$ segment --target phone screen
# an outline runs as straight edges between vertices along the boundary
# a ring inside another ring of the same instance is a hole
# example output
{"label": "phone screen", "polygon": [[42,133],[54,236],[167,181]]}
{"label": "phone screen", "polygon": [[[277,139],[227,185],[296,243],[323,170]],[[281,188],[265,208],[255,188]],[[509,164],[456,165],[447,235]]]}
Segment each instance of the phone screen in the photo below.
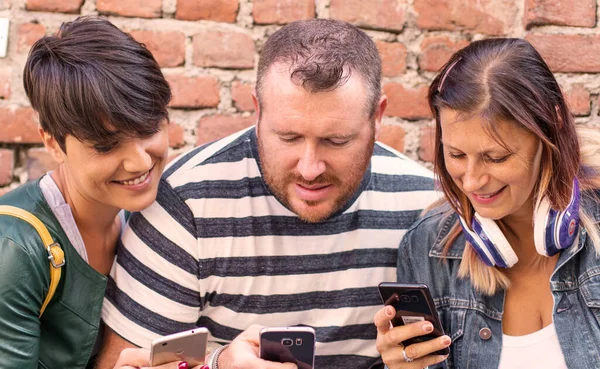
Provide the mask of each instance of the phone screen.
{"label": "phone screen", "polygon": [[[422,342],[443,336],[444,332],[442,327],[434,304],[428,289],[426,285],[420,284],[413,285],[392,283],[382,283],[379,287],[381,297],[385,305],[390,305],[394,307],[396,311],[396,315],[392,320],[392,326],[400,326],[426,320],[432,323],[434,329],[431,333],[409,339],[401,343],[405,346],[416,343]],[[447,348],[434,353],[441,355],[445,355],[450,352]]]}

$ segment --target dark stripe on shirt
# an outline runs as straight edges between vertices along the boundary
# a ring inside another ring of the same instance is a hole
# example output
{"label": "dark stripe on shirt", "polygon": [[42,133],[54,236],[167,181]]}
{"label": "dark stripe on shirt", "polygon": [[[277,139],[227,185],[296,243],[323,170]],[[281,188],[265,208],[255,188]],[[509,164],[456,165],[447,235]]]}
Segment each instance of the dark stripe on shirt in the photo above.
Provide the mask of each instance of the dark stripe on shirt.
{"label": "dark stripe on shirt", "polygon": [[157,314],[146,308],[132,299],[126,294],[118,289],[113,279],[109,276],[105,296],[116,308],[121,314],[134,323],[148,330],[161,335],[166,335],[191,329],[197,326],[193,323],[183,323],[169,319]]}
{"label": "dark stripe on shirt", "polygon": [[355,212],[342,214],[318,223],[307,223],[294,216],[270,216],[235,218],[195,218],[197,238],[232,237],[289,236],[307,236],[330,235],[353,231],[359,229],[390,230],[398,230],[407,229],[416,221],[421,210],[403,211],[383,211],[361,210]]}
{"label": "dark stripe on shirt", "polygon": [[355,269],[386,267],[396,267],[397,257],[397,248],[357,249],[341,252],[318,255],[274,256],[240,257],[229,257],[206,259],[200,260],[199,278],[203,279],[211,276],[228,277],[295,275],[326,273]]}
{"label": "dark stripe on shirt", "polygon": [[223,307],[238,313],[261,314],[279,313],[296,312],[317,309],[336,309],[340,308],[374,306],[381,305],[381,301],[376,287],[366,287],[364,288],[351,288],[342,290],[330,291],[319,291],[285,295],[246,295],[214,294],[210,297],[208,302],[213,307]]}
{"label": "dark stripe on shirt", "polygon": [[169,299],[190,307],[200,307],[200,299],[197,291],[189,289],[178,284],[169,279],[163,277],[136,259],[119,241],[117,263],[132,276],[131,277],[150,289]]}

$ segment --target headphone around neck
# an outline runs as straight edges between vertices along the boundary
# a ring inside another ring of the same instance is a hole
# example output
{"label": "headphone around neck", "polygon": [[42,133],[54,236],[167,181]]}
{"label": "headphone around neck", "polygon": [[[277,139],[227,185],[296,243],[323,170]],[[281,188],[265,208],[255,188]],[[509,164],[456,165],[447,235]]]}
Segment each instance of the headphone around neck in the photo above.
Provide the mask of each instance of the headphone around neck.
{"label": "headphone around neck", "polygon": [[[580,195],[578,179],[574,178],[570,202],[564,211],[558,211],[551,208],[551,204],[546,197],[539,199],[534,210],[534,241],[537,252],[544,256],[551,256],[573,245],[578,235],[580,221],[579,217]],[[467,227],[465,219],[460,215],[459,219],[466,238],[473,247],[481,259],[489,266],[496,266],[508,269],[517,263],[518,258],[502,232],[494,220],[482,217],[475,213],[471,223],[471,228]]]}

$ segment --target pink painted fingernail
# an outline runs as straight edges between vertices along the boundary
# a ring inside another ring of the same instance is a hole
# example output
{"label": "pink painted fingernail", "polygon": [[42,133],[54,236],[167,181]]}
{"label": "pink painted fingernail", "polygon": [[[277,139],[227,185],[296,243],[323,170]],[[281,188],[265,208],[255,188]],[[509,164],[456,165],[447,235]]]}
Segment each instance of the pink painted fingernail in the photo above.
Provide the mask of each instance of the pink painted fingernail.
{"label": "pink painted fingernail", "polygon": [[205,364],[206,365],[203,365],[199,368],[202,369],[209,369],[209,366]]}
{"label": "pink painted fingernail", "polygon": [[178,369],[188,369],[188,363],[186,362],[180,362],[178,365]]}
{"label": "pink painted fingernail", "polygon": [[393,317],[395,314],[393,313],[395,313],[392,307],[386,307],[386,311],[385,311],[387,316],[389,317]]}
{"label": "pink painted fingernail", "polygon": [[425,324],[423,327],[424,332],[429,333],[433,331],[433,326],[430,324]]}
{"label": "pink painted fingernail", "polygon": [[451,342],[451,341],[450,337],[446,336],[442,339],[442,343],[445,345],[449,345]]}

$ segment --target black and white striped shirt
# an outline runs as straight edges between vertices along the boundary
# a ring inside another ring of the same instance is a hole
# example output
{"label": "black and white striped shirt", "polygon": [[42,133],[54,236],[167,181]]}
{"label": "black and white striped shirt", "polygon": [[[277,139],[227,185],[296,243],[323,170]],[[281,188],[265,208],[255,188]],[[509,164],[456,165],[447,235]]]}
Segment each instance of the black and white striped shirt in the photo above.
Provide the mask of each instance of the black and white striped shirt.
{"label": "black and white striped shirt", "polygon": [[343,210],[320,223],[304,223],[272,195],[262,179],[258,161],[255,130],[251,128],[189,152],[167,168],[160,183],[157,200],[150,208],[132,215],[118,248],[117,259],[109,280],[102,318],[117,333],[134,344],[147,348],[156,337],[200,326],[208,327],[213,341],[228,342],[252,324],[271,326],[308,325],[317,331],[316,368],[368,368],[381,363],[375,345],[376,330],[372,320],[381,303],[376,287],[381,281],[395,281],[397,250],[401,238],[423,208],[437,198],[431,172],[384,145],[376,143],[370,166],[358,192]]}

